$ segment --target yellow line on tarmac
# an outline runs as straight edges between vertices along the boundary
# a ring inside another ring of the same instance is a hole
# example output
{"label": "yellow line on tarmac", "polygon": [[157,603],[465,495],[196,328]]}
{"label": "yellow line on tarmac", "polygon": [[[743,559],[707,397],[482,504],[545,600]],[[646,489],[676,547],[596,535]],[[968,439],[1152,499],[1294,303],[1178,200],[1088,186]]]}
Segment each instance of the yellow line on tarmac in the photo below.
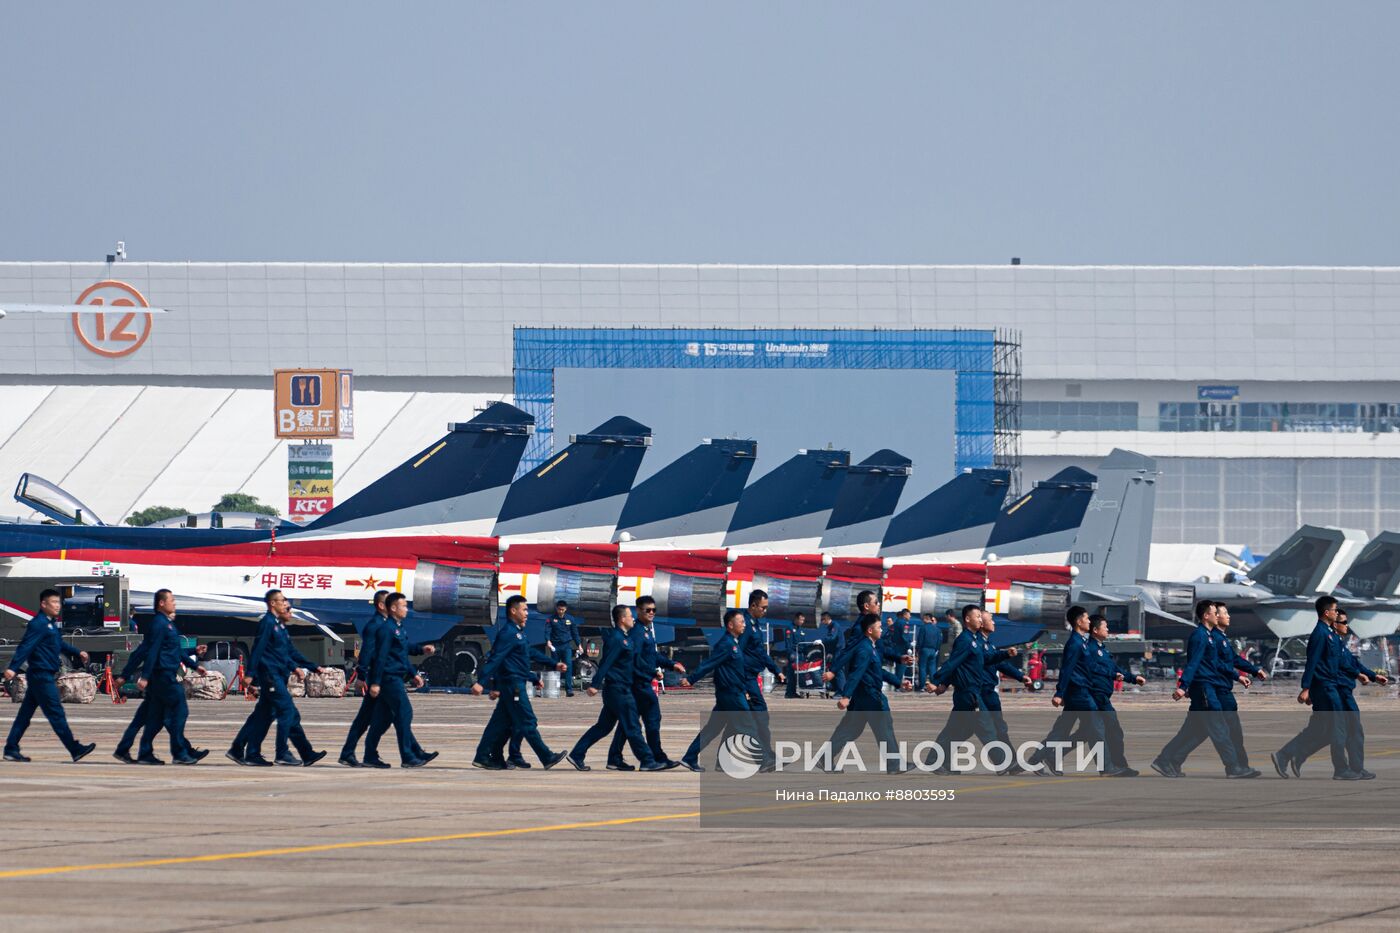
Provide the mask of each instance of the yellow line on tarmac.
{"label": "yellow line on tarmac", "polygon": [[0,872],[0,879],[31,877],[78,872],[123,869],[204,863],[384,846],[393,846],[510,836],[525,834],[637,824],[700,817],[699,810],[691,812],[573,823],[382,840],[356,841],[194,856],[12,870]]}
{"label": "yellow line on tarmac", "polygon": [[[0,879],[26,878],[70,873],[195,864],[355,849],[503,837],[528,834],[631,825],[696,818],[702,815],[699,810],[679,813],[484,831],[380,840],[367,840],[254,850],[250,851],[118,862],[46,867],[0,871]],[[1053,784],[1082,778],[1047,779],[1022,779],[1004,784],[962,789],[963,794],[1012,789],[1040,784]],[[787,804],[718,810],[713,815],[730,815],[812,807],[815,803],[792,803]]]}

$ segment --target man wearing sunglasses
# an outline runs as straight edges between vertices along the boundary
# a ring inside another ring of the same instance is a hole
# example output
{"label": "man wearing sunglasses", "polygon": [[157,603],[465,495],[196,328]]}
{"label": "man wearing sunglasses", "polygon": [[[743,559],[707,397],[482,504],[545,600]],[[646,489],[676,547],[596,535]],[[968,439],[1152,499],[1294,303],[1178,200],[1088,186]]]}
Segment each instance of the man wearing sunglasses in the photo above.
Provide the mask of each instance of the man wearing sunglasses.
{"label": "man wearing sunglasses", "polygon": [[[653,684],[659,670],[673,670],[685,674],[685,666],[659,654],[654,626],[657,610],[655,600],[649,596],[641,596],[636,603],[637,622],[632,633],[634,649],[634,669],[631,687],[637,711],[643,727],[646,743],[657,762],[668,767],[677,766],[662,749],[660,736],[661,714],[659,698]],[[623,748],[626,741],[625,731],[620,723],[615,730],[609,747],[607,768],[611,770],[630,771],[636,768],[623,760]]]}

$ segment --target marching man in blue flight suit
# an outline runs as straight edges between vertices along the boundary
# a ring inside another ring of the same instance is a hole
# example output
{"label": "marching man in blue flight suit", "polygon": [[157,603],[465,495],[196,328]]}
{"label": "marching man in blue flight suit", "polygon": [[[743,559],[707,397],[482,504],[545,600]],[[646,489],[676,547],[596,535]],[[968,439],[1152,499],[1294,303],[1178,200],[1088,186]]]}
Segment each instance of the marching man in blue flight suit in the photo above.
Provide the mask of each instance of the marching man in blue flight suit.
{"label": "marching man in blue flight suit", "polygon": [[[1338,685],[1338,691],[1347,723],[1347,752],[1349,769],[1358,775],[1360,780],[1374,780],[1375,774],[1364,768],[1364,732],[1354,694],[1355,680],[1360,679],[1363,684],[1373,682],[1385,685],[1389,681],[1385,674],[1376,672],[1363,665],[1347,646],[1350,635],[1347,611],[1339,607],[1337,623],[1334,628],[1342,644],[1342,656],[1339,671],[1341,675]],[[1297,766],[1300,771],[1301,765],[1300,761]]]}
{"label": "marching man in blue flight suit", "polygon": [[194,750],[183,733],[188,716],[188,705],[183,686],[177,679],[180,667],[187,664],[201,674],[205,670],[197,663],[190,665],[191,659],[181,646],[181,637],[173,621],[176,611],[176,598],[169,589],[161,589],[156,592],[154,599],[155,613],[147,640],[150,646],[146,654],[138,684],[150,702],[142,701],[147,708],[147,719],[141,736],[137,761],[143,764],[161,764],[154,754],[153,744],[154,736],[163,725],[168,733],[173,762],[183,765],[193,765],[207,756],[208,750]]}
{"label": "marching man in blue flight suit", "polygon": [[945,725],[935,740],[942,751],[942,760],[933,772],[939,774],[953,774],[950,761],[952,743],[965,741],[975,733],[984,746],[998,740],[995,724],[982,706],[986,684],[986,668],[1015,655],[1014,648],[991,656],[985,653],[983,643],[979,636],[982,609],[970,603],[962,609],[962,630],[947,660],[935,673],[924,691],[941,695],[952,685],[954,693],[952,710]]}
{"label": "marching man in blue flight suit", "polygon": [[[767,643],[767,623],[763,621],[768,610],[768,594],[760,589],[753,589],[749,595],[746,626],[740,640],[740,645],[748,678],[747,697],[760,744],[767,754],[771,754],[773,748],[768,709],[760,675],[764,669],[773,673],[778,683],[784,683],[785,677],[769,654]],[[765,767],[771,767],[774,761],[770,759],[764,762]]]}
{"label": "marching man in blue flight suit", "polygon": [[[994,650],[990,637],[995,631],[995,620],[992,613],[984,609],[980,613],[980,623],[977,635],[981,642],[984,658],[984,677],[980,706],[992,723],[998,740],[1011,748],[1008,728],[1002,710],[999,687],[1000,676],[1004,675],[1019,681],[1029,689],[1032,680],[1009,659],[1014,655]],[[1013,757],[1003,774],[1017,774],[1025,771]],[[930,613],[926,618],[930,627],[938,631],[934,618]],[[938,650],[938,642],[934,641],[932,651],[936,660]],[[924,649],[919,648],[921,658]]]}
{"label": "marching man in blue flight suit", "polygon": [[526,597],[516,594],[506,601],[506,624],[499,627],[494,637],[491,652],[481,669],[477,683],[472,686],[472,693],[479,696],[487,690],[496,705],[478,743],[471,765],[487,770],[505,770],[504,749],[515,733],[533,749],[547,770],[565,759],[566,752],[551,751],[540,735],[526,683],[533,679],[529,646],[524,633],[529,614]]}
{"label": "marching man in blue flight suit", "polygon": [[832,769],[836,768],[844,749],[862,734],[868,724],[882,750],[881,757],[889,773],[896,773],[904,769],[888,703],[882,691],[882,681],[906,691],[912,690],[912,683],[884,669],[876,645],[882,634],[879,615],[866,614],[858,621],[865,636],[851,650],[837,706],[845,712],[829,741]]}
{"label": "marching man in blue flight suit", "polygon": [[[733,732],[751,736],[757,741],[757,726],[752,718],[747,697],[750,680],[740,644],[747,624],[745,615],[740,609],[727,609],[723,617],[725,633],[715,644],[710,654],[681,685],[688,687],[713,674],[715,684],[715,700],[711,715],[679,761],[682,766],[695,773],[706,770],[699,762],[699,756],[715,738],[726,732]],[[770,748],[762,755],[766,761],[776,758]]]}
{"label": "marching man in blue flight suit", "polygon": [[546,651],[556,665],[564,665],[560,673],[567,696],[572,697],[574,693],[574,670],[575,660],[582,652],[582,643],[576,620],[568,612],[568,605],[566,601],[560,600],[556,603],[554,615],[550,617],[547,634]]}
{"label": "marching man in blue flight suit", "polygon": [[1260,776],[1260,771],[1243,766],[1239,761],[1220,700],[1223,689],[1230,680],[1236,679],[1232,664],[1228,675],[1224,670],[1218,643],[1213,636],[1216,618],[1215,602],[1201,599],[1195,606],[1196,625],[1187,642],[1187,660],[1178,686],[1172,695],[1175,702],[1189,695],[1190,705],[1186,719],[1181,728],[1151,763],[1153,770],[1166,777],[1183,777],[1181,769],[1187,755],[1201,743],[1203,734],[1208,736],[1220,757],[1228,778],[1252,778]]}
{"label": "marching man in blue flight suit", "polygon": [[[249,673],[260,689],[257,702],[226,755],[237,764],[251,766],[267,766],[271,764],[261,755],[261,746],[274,719],[277,723],[276,746],[276,764],[310,766],[328,754],[313,748],[300,724],[300,717],[286,685],[292,673],[303,679],[307,670],[325,671],[297,651],[285,624],[292,618],[291,605],[279,589],[268,590],[264,598],[268,611],[260,620],[249,662]],[[294,744],[301,756],[300,760],[292,756],[286,747],[288,742]]]}
{"label": "marching man in blue flight suit", "polygon": [[1224,685],[1218,692],[1218,697],[1237,761],[1246,769],[1250,768],[1247,750],[1244,743],[1242,723],[1233,689],[1236,682],[1241,683],[1247,688],[1252,684],[1251,678],[1267,679],[1267,673],[1235,652],[1227,635],[1230,622],[1228,608],[1225,603],[1218,601],[1214,603],[1216,611],[1216,623],[1211,635],[1219,653],[1221,673]]}
{"label": "marching man in blue flight suit", "polygon": [[[653,597],[643,596],[636,601],[637,623],[630,634],[634,649],[634,672],[631,686],[634,701],[641,719],[646,742],[655,760],[662,763],[671,763],[661,744],[661,714],[659,697],[652,685],[658,669],[672,670],[685,674],[683,665],[661,655],[658,650],[654,626],[657,606]],[[620,725],[614,730],[608,753],[607,769],[625,771],[636,770],[623,760],[623,746],[626,740],[626,733]]]}
{"label": "marching man in blue flight suit", "polygon": [[82,744],[73,737],[62,708],[55,678],[61,666],[61,656],[66,655],[82,664],[87,664],[88,654],[63,640],[59,621],[62,603],[61,594],[55,589],[44,589],[40,595],[40,612],[30,620],[19,645],[3,676],[6,681],[12,681],[18,672],[27,665],[27,689],[6,739],[3,756],[6,761],[21,762],[31,761],[20,752],[20,742],[30,723],[36,707],[41,709],[56,734],[76,763],[95,750],[95,743]]}
{"label": "marching man in blue flight suit", "polygon": [[[539,664],[551,666],[562,675],[567,667],[562,662],[554,663],[553,653],[539,649],[531,648],[529,652],[531,668],[527,679],[537,693],[543,693],[543,679],[541,673],[533,667]],[[524,732],[512,728],[505,765],[507,770],[524,769],[531,769],[532,765],[524,758],[521,750],[525,740]]]}
{"label": "marching man in blue flight suit", "polygon": [[[157,705],[148,691],[143,696],[113,753],[113,757],[127,764],[134,764],[138,761],[130,754],[140,732],[145,729],[148,717]],[[142,670],[147,655],[152,648],[151,627],[149,623],[141,631],[144,640],[131,654],[121,672],[115,679],[115,685],[118,689]],[[186,739],[180,754],[176,758],[187,756],[199,760],[208,755],[208,750],[194,748]],[[198,657],[190,652],[182,655],[182,662],[193,671],[201,667]],[[140,762],[148,765],[162,763],[152,755],[152,760]]]}
{"label": "marching man in blue flight suit", "polygon": [[1127,764],[1124,746],[1124,734],[1112,703],[1112,697],[1118,681],[1144,685],[1146,680],[1119,666],[1106,644],[1108,636],[1108,619],[1101,614],[1090,615],[1090,641],[1086,647],[1090,693],[1098,710],[1093,714],[1101,723],[1101,732],[1105,742],[1105,753],[1103,775],[1109,777],[1136,777],[1141,773]]}
{"label": "marching man in blue flight suit", "polygon": [[[1297,702],[1312,706],[1312,713],[1304,730],[1271,757],[1276,771],[1287,778],[1287,768],[1300,778],[1302,765],[1310,755],[1325,745],[1330,745],[1334,780],[1368,780],[1357,768],[1365,769],[1359,755],[1354,761],[1349,753],[1350,728],[1355,721],[1349,715],[1342,688],[1344,680],[1349,687],[1357,674],[1346,672],[1355,668],[1344,659],[1348,653],[1337,631],[1341,611],[1334,596],[1321,596],[1315,603],[1318,621],[1309,637],[1306,662]],[[1354,696],[1349,705],[1355,707]]]}
{"label": "marching man in blue flight suit", "polygon": [[1053,743],[1072,741],[1071,736],[1078,724],[1078,740],[1095,744],[1104,740],[1103,723],[1097,715],[1098,709],[1091,690],[1088,659],[1089,637],[1089,613],[1083,606],[1074,605],[1067,610],[1066,617],[1070,630],[1064,649],[1059,677],[1051,705],[1063,709],[1042,744],[1042,748],[1029,759],[1029,763],[1041,765],[1036,773],[1047,776],[1059,774],[1051,749]]}
{"label": "marching man in blue flight suit", "polygon": [[567,756],[568,762],[579,771],[592,770],[584,763],[587,751],[616,727],[622,729],[642,771],[661,771],[675,767],[677,763],[669,761],[658,761],[645,741],[638,723],[638,714],[632,690],[632,684],[635,674],[634,642],[632,633],[634,622],[630,606],[615,606],[612,611],[613,627],[606,635],[597,670],[587,690],[589,696],[596,696],[601,688],[603,695],[603,708],[596,723],[581,736]]}
{"label": "marching man in blue flight suit", "polygon": [[437,758],[438,752],[425,752],[412,734],[412,707],[404,684],[405,678],[412,678],[415,686],[422,686],[424,680],[411,665],[410,654],[433,654],[432,645],[409,644],[403,623],[408,611],[408,602],[405,594],[396,592],[386,596],[387,623],[381,625],[369,671],[370,692],[379,698],[365,744],[365,763],[379,762],[378,743],[391,723],[395,727],[402,768],[419,768]]}
{"label": "marching man in blue flight suit", "polygon": [[360,767],[361,763],[356,756],[356,750],[360,739],[368,730],[373,720],[375,709],[379,702],[379,696],[371,693],[369,682],[369,665],[377,650],[377,641],[382,625],[388,621],[384,603],[390,591],[381,588],[373,596],[374,610],[361,631],[361,642],[355,666],[355,673],[363,688],[362,702],[349,729],[339,757],[339,764],[354,768]]}

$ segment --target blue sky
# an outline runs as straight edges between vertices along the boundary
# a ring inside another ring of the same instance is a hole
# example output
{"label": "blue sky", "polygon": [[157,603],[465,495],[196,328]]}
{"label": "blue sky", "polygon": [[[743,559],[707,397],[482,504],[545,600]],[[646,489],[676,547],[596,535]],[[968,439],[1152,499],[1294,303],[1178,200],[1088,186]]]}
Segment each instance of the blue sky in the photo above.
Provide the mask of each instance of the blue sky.
{"label": "blue sky", "polygon": [[1400,4],[1347,2],[953,3],[146,3],[13,4],[0,34],[4,139],[0,146],[0,259],[98,259],[123,238],[134,259],[831,263],[983,262],[1281,264],[1395,264],[1400,236],[1396,34],[1400,34]]}

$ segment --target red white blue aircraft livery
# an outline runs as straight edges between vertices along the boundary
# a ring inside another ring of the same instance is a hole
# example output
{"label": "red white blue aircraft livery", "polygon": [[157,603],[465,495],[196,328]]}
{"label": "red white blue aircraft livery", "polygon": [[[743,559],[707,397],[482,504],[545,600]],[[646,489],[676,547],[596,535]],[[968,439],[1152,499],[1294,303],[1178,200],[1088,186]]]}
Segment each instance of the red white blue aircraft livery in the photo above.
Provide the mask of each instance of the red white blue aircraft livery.
{"label": "red white blue aircraft livery", "polygon": [[[837,620],[853,618],[855,594],[865,588],[880,592],[885,611],[942,612],[968,602],[982,603],[1011,623],[1002,638],[1032,638],[1044,624],[1058,624],[1072,591],[1068,558],[1095,492],[1095,477],[1076,468],[1064,471],[1003,508],[1009,485],[1005,470],[971,469],[896,515],[897,502],[914,465],[894,450],[879,450],[853,466],[847,450],[803,450],[750,484],[759,449],[753,440],[707,440],[634,487],[652,429],[622,415],[606,421],[513,482],[534,423],[531,415],[495,402],[308,526],[203,519],[203,527],[128,527],[101,524],[77,499],[33,476],[22,477],[15,495],[50,521],[0,523],[0,576],[124,575],[137,613],[150,612],[150,594],[165,586],[180,593],[183,628],[202,635],[241,634],[262,612],[261,594],[280,587],[305,621],[342,633],[363,622],[373,591],[390,588],[410,595],[414,641],[435,640],[458,626],[484,628],[495,624],[503,597],[519,593],[546,612],[562,598],[585,625],[604,625],[612,605],[649,595],[656,599],[662,629],[714,629],[726,607],[744,605],[755,586],[769,591],[771,619],[830,611]],[[32,607],[0,605],[0,612],[27,619]],[[1147,543],[1124,542],[1144,554]]]}

